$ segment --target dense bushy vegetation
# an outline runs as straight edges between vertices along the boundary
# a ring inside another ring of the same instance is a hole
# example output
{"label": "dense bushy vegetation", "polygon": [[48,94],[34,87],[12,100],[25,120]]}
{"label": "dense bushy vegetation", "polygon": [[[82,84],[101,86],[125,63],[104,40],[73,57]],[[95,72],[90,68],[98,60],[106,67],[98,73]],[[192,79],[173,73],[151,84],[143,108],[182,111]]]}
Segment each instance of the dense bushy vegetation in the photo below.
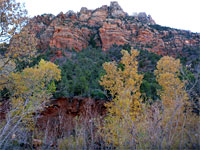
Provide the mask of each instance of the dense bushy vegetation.
{"label": "dense bushy vegetation", "polygon": [[[101,49],[89,48],[86,49],[80,52],[76,52],[72,53],[72,57],[65,60],[61,67],[62,73],[62,79],[57,85],[58,88],[55,97],[65,97],[80,96],[97,98],[101,98],[106,99],[105,94],[103,88],[101,87],[100,86],[98,82],[100,78],[104,71],[103,72],[102,64],[108,60],[109,60],[105,53],[103,53]],[[58,59],[58,63],[59,65],[59,61]]]}
{"label": "dense bushy vegetation", "polygon": [[[102,66],[103,62],[114,61],[119,62],[122,55],[120,52],[122,48],[130,51],[131,47],[129,45],[119,46],[114,45],[112,49],[108,50],[105,52],[100,49],[102,48],[94,48],[90,47],[79,52],[67,50],[64,51],[71,54],[71,57],[59,58],[54,62],[59,65],[62,72],[62,78],[60,82],[56,83],[57,90],[54,94],[54,98],[63,97],[71,97],[75,96],[90,97],[97,99],[109,99],[111,98],[107,91],[104,90],[99,84],[99,80],[101,76],[105,73]],[[141,85],[141,89],[142,97],[146,100],[150,101],[154,101],[160,99],[157,94],[157,90],[161,88],[160,87],[156,80],[155,75],[152,73],[155,69],[157,61],[162,57],[151,52],[144,50],[140,50],[139,54],[138,59],[139,64],[138,69],[139,72],[144,75],[143,81]],[[28,66],[31,67],[38,63],[42,59],[49,60],[53,57],[55,57],[55,53],[56,49],[54,50],[49,50],[45,53],[41,54],[36,58],[32,58],[32,62],[18,61],[16,68],[19,72],[20,71]],[[185,68],[184,78],[187,78],[192,84],[195,82],[195,78],[193,74],[191,69]],[[181,58],[181,62],[186,65],[183,57],[179,56],[178,58]]]}
{"label": "dense bushy vegetation", "polygon": [[[60,58],[56,59],[55,63],[59,65],[62,71],[62,75],[61,73],[62,78],[60,82],[56,83],[57,90],[54,94],[54,98],[63,97],[70,97],[74,96],[91,97],[97,99],[109,99],[110,95],[99,85],[99,79],[105,72],[103,69],[102,65],[104,62],[113,61],[119,62],[122,56],[123,55],[119,52],[123,49],[127,49],[129,52],[131,48],[128,44],[123,46],[115,46],[111,49],[105,52],[100,49],[102,48],[95,48],[89,47],[86,49],[84,49],[80,52],[65,50],[65,52],[71,53],[71,57]],[[158,96],[156,93],[156,89],[159,89],[159,86],[152,71],[155,69],[156,63],[161,57],[145,50],[140,50],[140,53],[138,57],[139,63],[139,72],[145,75],[141,87],[141,93],[145,99],[157,100]],[[41,59],[49,60],[56,55],[52,53],[53,50],[49,50],[44,54],[39,55],[37,58],[33,58],[31,62],[18,61],[16,69],[20,71],[28,66],[31,67],[38,63],[38,62]]]}
{"label": "dense bushy vegetation", "polygon": [[[110,97],[107,94],[99,84],[99,80],[101,76],[105,73],[103,69],[102,64],[105,62],[114,60],[118,62],[122,55],[120,52],[122,48],[127,48],[127,46],[122,47],[116,47],[104,52],[100,49],[92,48],[87,48],[80,52],[74,52],[71,58],[66,59],[64,63],[63,63],[61,67],[62,73],[62,80],[58,84],[58,90],[55,95],[56,97],[69,96],[83,96],[95,98],[99,98],[106,99]],[[138,57],[139,61],[139,67],[140,73],[145,73],[144,78],[141,89],[142,94],[148,99],[148,98],[156,100],[158,97],[155,90],[159,87],[157,83],[153,74],[153,70],[155,69],[156,63],[161,57],[157,55],[146,51],[141,51]],[[59,65],[59,59],[58,62]]]}

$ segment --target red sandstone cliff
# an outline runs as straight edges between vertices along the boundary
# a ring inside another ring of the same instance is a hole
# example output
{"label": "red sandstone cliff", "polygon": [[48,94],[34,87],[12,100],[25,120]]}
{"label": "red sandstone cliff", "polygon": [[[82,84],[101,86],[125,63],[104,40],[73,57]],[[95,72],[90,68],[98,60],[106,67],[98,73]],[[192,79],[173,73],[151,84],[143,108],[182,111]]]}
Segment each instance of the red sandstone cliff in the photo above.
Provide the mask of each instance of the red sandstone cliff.
{"label": "red sandstone cliff", "polygon": [[[38,121],[37,125],[39,129],[43,130],[47,129],[49,134],[59,134],[59,132],[65,131],[69,131],[73,129],[75,125],[76,121],[81,121],[89,123],[89,120],[102,116],[104,116],[106,112],[106,109],[104,105],[106,101],[104,100],[96,100],[88,98],[61,98],[51,101],[50,100],[49,106],[46,106],[39,116],[37,120]],[[79,120],[75,120],[78,116]]]}
{"label": "red sandstone cliff", "polygon": [[[50,100],[48,104],[44,107],[42,111],[41,111],[34,115],[37,117],[37,121],[36,126],[39,130],[44,131],[48,134],[49,138],[54,137],[58,135],[64,134],[64,132],[69,132],[73,130],[75,126],[76,123],[80,123],[85,125],[86,127],[88,123],[90,123],[91,118],[92,119],[97,118],[105,116],[106,112],[106,108],[104,105],[106,101],[104,100],[96,100],[88,98],[80,98],[82,97],[77,98],[73,97],[75,98],[61,98],[53,100]],[[8,101],[4,101],[0,106],[0,121],[4,120],[6,118],[6,114],[9,107]]]}
{"label": "red sandstone cliff", "polygon": [[110,6],[103,6],[94,10],[88,10],[87,8],[83,8],[77,13],[70,11],[64,14],[62,12],[56,16],[46,14],[32,18],[31,23],[27,26],[29,26],[31,31],[35,33],[36,36],[39,40],[38,47],[43,50],[50,48],[55,48],[70,49],[74,48],[75,50],[79,51],[86,47],[90,45],[91,39],[95,45],[100,47],[104,50],[111,48],[114,44],[121,45],[128,44],[134,47],[142,49],[144,48],[150,51],[154,52],[158,54],[165,54],[176,55],[177,53],[181,53],[184,48],[200,47],[200,34],[194,33],[187,31],[179,30],[161,26],[157,25],[153,19],[149,16],[144,13],[140,13],[134,16],[130,16],[124,12],[117,2],[111,2]]}

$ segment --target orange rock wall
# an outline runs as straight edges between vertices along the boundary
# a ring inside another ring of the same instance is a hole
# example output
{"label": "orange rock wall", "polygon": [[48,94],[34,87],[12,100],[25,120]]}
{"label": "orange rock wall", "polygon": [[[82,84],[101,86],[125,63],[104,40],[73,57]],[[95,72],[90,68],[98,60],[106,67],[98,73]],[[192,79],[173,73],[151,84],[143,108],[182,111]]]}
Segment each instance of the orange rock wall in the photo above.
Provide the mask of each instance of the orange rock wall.
{"label": "orange rock wall", "polygon": [[97,46],[101,47],[104,51],[110,48],[114,45],[112,44],[121,45],[128,44],[134,47],[141,49],[146,49],[153,52],[166,55],[166,54],[175,55],[181,52],[183,48],[200,47],[200,34],[194,33],[187,31],[180,30],[164,27],[157,25],[153,19],[149,16],[144,13],[140,13],[134,16],[130,16],[122,10],[122,8],[115,2],[111,2],[110,6],[103,6],[94,10],[88,10],[87,8],[83,8],[77,13],[70,11],[64,14],[62,12],[56,16],[51,15],[47,15],[37,16],[32,19],[30,24],[28,25],[30,28],[36,35],[39,40],[38,47],[43,50],[48,48],[69,49],[74,49],[79,51],[86,47],[90,45],[91,36],[95,38],[93,39]]}

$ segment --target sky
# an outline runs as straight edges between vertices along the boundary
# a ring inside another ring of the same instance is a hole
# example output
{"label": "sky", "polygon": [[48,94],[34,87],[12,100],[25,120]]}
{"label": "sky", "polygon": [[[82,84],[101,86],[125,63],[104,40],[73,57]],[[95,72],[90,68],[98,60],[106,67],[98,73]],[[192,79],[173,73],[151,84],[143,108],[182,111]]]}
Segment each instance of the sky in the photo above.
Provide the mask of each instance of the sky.
{"label": "sky", "polygon": [[[134,13],[145,12],[153,18],[157,24],[174,28],[188,30],[192,32],[196,32],[200,33],[200,0],[116,0],[124,11],[131,15]],[[50,13],[56,15],[61,12],[65,13],[69,10],[76,12],[80,11],[81,7],[86,7],[89,9],[95,9],[104,5],[110,5],[110,1],[114,0],[17,0],[19,2],[24,2],[29,15],[32,17],[36,15],[40,15],[46,13]]]}

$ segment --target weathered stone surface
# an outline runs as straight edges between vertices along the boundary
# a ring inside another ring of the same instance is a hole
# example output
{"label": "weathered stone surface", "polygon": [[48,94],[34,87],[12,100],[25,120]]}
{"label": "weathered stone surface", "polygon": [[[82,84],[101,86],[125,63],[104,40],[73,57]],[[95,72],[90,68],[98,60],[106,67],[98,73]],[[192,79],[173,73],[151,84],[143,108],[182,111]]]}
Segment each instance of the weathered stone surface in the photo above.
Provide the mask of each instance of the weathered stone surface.
{"label": "weathered stone surface", "polygon": [[88,23],[90,26],[94,26],[99,27],[97,26],[102,26],[103,22],[105,21],[108,16],[108,7],[106,6],[102,6],[102,7],[97,9],[93,11],[91,17],[88,21]]}
{"label": "weathered stone surface", "polygon": [[97,100],[86,98],[60,98],[51,102],[47,105],[46,106],[39,116],[37,120],[36,126],[41,130],[48,130],[48,137],[52,137],[57,135],[61,135],[64,131],[72,131],[74,128],[78,120],[74,118],[79,118],[80,123],[86,123],[86,124],[90,123],[90,120],[99,117],[104,117],[106,113],[106,109],[104,105],[106,101],[102,100]]}
{"label": "weathered stone surface", "polygon": [[80,21],[89,21],[87,20],[91,17],[92,11],[87,9],[88,8],[82,7],[80,11],[79,18]]}
{"label": "weathered stone surface", "polygon": [[121,25],[122,25],[121,21],[119,20],[109,19],[108,21],[103,24],[102,28],[99,29],[100,37],[101,37],[102,45],[103,50],[109,49],[113,44],[122,45],[127,44],[129,43],[128,39],[130,35],[131,32],[127,31],[124,31]]}
{"label": "weathered stone surface", "polygon": [[110,11],[112,12],[110,12],[112,17],[124,17],[128,14],[126,13],[122,10],[121,6],[119,6],[118,2],[114,1],[115,2],[111,2],[110,7]]}
{"label": "weathered stone surface", "polygon": [[[88,98],[83,98],[80,97],[76,98],[61,98],[49,101],[42,109],[41,111],[33,113],[38,114],[37,118],[36,127],[42,131],[47,131],[48,135],[49,138],[53,137],[67,131],[71,131],[74,129],[78,116],[80,122],[89,123],[90,120],[98,117],[102,117],[105,116],[106,112],[106,108],[104,105],[106,101],[104,100],[96,100]],[[0,106],[0,121],[2,121],[6,119],[6,114],[9,108],[9,104],[8,101],[4,101]]]}
{"label": "weathered stone surface", "polygon": [[154,52],[158,54],[168,55],[176,55],[183,52],[181,51],[186,48],[191,49],[196,47],[200,47],[200,35],[196,33],[192,33],[188,31],[179,30],[161,26],[156,24],[154,20],[150,16],[145,13],[140,13],[133,16],[128,16],[128,14],[124,12],[117,2],[111,2],[110,6],[103,6],[94,10],[89,10],[83,7],[78,13],[74,13],[73,11],[69,11],[64,14],[62,12],[56,16],[50,15],[45,15],[34,17],[29,25],[30,29],[34,32],[36,36],[39,40],[38,47],[43,50],[50,48],[73,49],[79,51],[85,48],[91,44],[91,40],[97,46],[102,47],[103,50],[107,50],[113,46],[113,44],[120,45],[128,44],[134,47],[141,49],[146,49],[150,51]]}
{"label": "weathered stone surface", "polygon": [[83,33],[79,28],[75,28],[66,26],[56,26],[54,29],[54,31],[52,39],[50,41],[50,47],[63,48],[63,49],[67,48],[71,49],[74,48],[76,50],[80,50],[87,47],[88,43],[87,39],[85,38]]}

